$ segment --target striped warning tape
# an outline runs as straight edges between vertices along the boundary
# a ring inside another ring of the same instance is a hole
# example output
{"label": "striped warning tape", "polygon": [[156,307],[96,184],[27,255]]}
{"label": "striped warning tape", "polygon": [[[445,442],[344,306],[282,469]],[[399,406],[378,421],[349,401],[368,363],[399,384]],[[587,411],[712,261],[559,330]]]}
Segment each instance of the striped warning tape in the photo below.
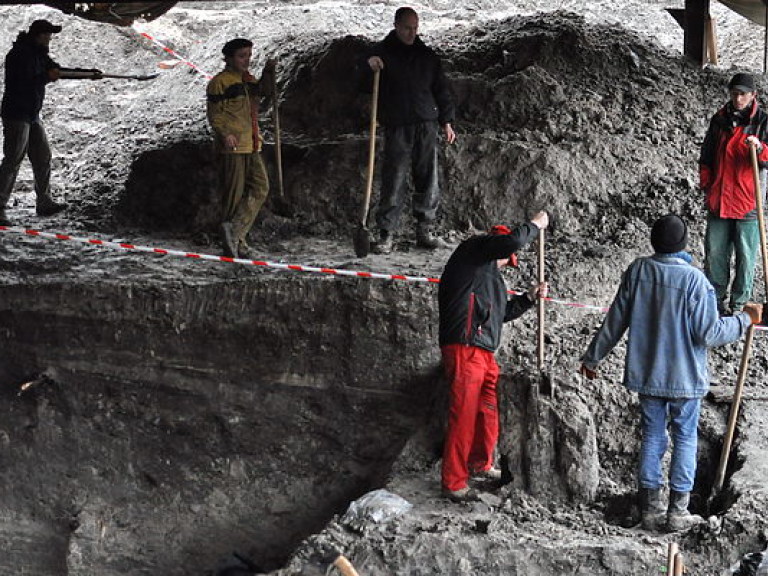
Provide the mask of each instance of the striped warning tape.
{"label": "striped warning tape", "polygon": [[[73,236],[68,234],[42,231],[20,227],[0,226],[0,232],[5,232],[53,240],[68,241],[126,251],[133,251],[172,256],[184,258],[262,267],[299,272],[348,277],[355,277],[369,279],[392,280],[417,283],[439,284],[440,279],[432,277],[382,273],[324,267],[316,267],[297,264],[237,258],[140,245],[129,243]],[[573,308],[603,312],[607,312],[607,307],[574,302],[548,297],[546,301]],[[509,290],[509,294],[520,295],[521,291]],[[756,326],[757,330],[768,330],[768,326]]]}
{"label": "striped warning tape", "polygon": [[134,23],[131,28],[137,35],[146,39],[163,50],[164,51],[205,78],[209,80],[213,78],[212,75],[202,70],[201,68],[179,54],[146,32],[141,30],[140,25]]}

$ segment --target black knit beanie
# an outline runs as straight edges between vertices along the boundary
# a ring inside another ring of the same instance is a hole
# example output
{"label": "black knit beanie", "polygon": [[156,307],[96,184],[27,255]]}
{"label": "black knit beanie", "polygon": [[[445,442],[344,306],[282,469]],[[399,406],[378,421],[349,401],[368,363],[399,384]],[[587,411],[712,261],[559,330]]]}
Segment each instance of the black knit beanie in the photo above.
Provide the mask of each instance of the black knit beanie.
{"label": "black knit beanie", "polygon": [[666,254],[683,251],[687,245],[688,230],[684,221],[678,216],[674,214],[667,214],[656,221],[653,225],[651,232],[651,244],[656,252]]}

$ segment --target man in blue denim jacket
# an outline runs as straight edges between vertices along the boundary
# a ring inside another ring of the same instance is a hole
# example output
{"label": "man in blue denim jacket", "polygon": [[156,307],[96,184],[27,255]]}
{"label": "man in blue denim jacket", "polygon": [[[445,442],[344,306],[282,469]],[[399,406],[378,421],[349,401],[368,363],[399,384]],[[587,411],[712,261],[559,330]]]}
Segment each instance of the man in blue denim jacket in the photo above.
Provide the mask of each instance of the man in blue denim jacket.
{"label": "man in blue denim jacket", "polygon": [[[696,473],[697,431],[701,399],[709,388],[707,349],[732,342],[740,338],[751,324],[760,322],[762,305],[750,303],[732,317],[719,317],[714,289],[702,271],[691,265],[691,256],[684,251],[687,244],[687,226],[679,216],[668,214],[654,223],[650,236],[655,255],[636,259],[625,272],[614,300],[600,328],[582,358],[581,372],[591,380],[597,376],[596,367],[629,329],[623,385],[640,395],[642,434],[639,481],[643,529],[658,530],[665,524],[671,531],[687,529],[702,518],[688,513],[688,504]],[[667,448],[667,419],[671,424],[674,445],[669,473],[670,495],[666,516],[661,495],[663,486],[662,461]]]}

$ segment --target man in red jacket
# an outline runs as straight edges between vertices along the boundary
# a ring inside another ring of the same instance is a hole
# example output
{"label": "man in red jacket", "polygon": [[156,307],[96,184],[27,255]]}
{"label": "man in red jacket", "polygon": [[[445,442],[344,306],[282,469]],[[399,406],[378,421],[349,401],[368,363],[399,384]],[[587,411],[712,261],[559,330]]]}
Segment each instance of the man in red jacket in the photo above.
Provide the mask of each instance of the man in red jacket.
{"label": "man in red jacket", "polygon": [[[768,165],[768,114],[759,107],[754,80],[750,74],[738,73],[729,81],[730,101],[712,117],[702,148],[700,158],[700,187],[706,193],[707,225],[705,240],[705,273],[715,288],[720,314],[728,314],[740,311],[751,297],[759,239],[754,180],[749,147],[756,146],[760,169],[765,183],[765,170]],[[735,253],[735,270],[728,301],[731,256]],[[761,193],[765,194],[764,183]]]}

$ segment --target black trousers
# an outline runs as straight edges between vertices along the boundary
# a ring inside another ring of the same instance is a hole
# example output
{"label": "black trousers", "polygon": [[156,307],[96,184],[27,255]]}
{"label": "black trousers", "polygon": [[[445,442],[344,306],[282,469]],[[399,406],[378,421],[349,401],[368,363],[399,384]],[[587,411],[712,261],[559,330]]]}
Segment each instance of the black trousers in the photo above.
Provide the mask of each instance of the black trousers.
{"label": "black trousers", "polygon": [[415,191],[412,206],[414,215],[418,221],[430,222],[435,220],[440,201],[440,192],[438,184],[437,155],[438,122],[433,121],[403,126],[390,126],[385,128],[385,138],[381,196],[377,214],[377,223],[380,230],[392,232],[397,230],[406,199],[407,177],[411,172]]}

